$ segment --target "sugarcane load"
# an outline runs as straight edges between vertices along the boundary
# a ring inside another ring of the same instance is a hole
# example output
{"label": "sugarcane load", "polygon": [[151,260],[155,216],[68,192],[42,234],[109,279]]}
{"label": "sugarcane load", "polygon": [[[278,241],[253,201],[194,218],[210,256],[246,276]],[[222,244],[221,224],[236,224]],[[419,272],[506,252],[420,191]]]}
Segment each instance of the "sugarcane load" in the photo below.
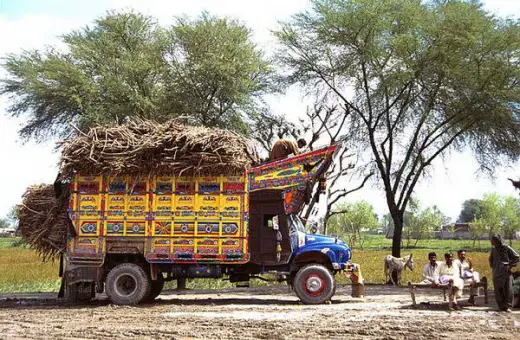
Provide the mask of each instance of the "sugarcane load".
{"label": "sugarcane load", "polygon": [[[60,176],[55,185],[33,188],[26,193],[20,223],[24,239],[46,258],[62,256],[62,288],[59,294],[72,301],[93,299],[96,292],[106,292],[110,300],[117,304],[134,304],[155,299],[161,292],[165,281],[198,278],[227,278],[232,282],[244,284],[261,274],[273,273],[278,281],[286,281],[304,303],[317,304],[329,301],[335,291],[335,273],[352,271],[350,248],[341,239],[316,234],[308,235],[299,214],[310,200],[314,187],[325,182],[325,175],[341,145],[336,144],[281,159],[262,162],[251,143],[246,139],[229,131],[184,125],[175,120],[160,124],[150,121],[140,120],[113,127],[94,127],[61,144]],[[37,200],[41,195],[44,199],[43,204]]]}

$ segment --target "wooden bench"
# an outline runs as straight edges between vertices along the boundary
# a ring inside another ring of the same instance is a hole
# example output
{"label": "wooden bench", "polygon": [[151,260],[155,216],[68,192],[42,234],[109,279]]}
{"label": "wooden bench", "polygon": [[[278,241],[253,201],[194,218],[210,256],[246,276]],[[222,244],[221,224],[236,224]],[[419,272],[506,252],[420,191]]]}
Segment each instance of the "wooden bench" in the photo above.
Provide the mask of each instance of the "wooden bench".
{"label": "wooden bench", "polygon": [[[452,283],[440,284],[436,286],[429,284],[408,282],[408,287],[410,290],[412,300],[412,304],[415,308],[416,304],[416,288],[442,289],[445,302],[447,299],[447,292],[449,292],[449,302],[448,306],[449,310],[452,310],[452,303],[454,299],[452,287]],[[484,276],[479,283],[465,284],[464,287],[473,288],[478,288],[482,287],[484,291],[485,304],[489,303],[488,302],[488,282],[486,277]]]}

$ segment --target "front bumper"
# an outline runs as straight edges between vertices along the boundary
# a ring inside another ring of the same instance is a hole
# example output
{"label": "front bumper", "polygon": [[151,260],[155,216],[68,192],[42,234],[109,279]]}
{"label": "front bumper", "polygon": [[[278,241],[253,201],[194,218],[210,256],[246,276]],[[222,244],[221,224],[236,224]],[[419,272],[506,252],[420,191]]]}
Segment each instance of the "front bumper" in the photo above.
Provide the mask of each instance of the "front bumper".
{"label": "front bumper", "polygon": [[352,263],[348,263],[346,266],[345,271],[344,269],[345,276],[351,280],[353,284],[363,284],[364,280],[361,273],[361,269],[359,264]]}
{"label": "front bumper", "polygon": [[343,270],[347,270],[347,269],[349,265],[349,263],[332,263],[332,266],[334,270],[338,270],[342,271]]}

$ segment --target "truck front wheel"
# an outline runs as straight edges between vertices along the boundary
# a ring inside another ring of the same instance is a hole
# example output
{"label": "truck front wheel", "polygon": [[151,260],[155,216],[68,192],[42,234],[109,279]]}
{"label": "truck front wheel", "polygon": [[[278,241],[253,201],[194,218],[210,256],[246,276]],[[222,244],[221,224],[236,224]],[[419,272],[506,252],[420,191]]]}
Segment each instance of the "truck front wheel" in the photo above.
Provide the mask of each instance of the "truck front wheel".
{"label": "truck front wheel", "polygon": [[304,304],[321,304],[331,299],[335,291],[335,281],[333,276],[329,270],[325,266],[318,264],[309,264],[300,269],[295,276],[293,284],[293,288],[297,295]]}
{"label": "truck front wheel", "polygon": [[138,265],[130,263],[123,263],[113,268],[107,276],[105,284],[105,290],[110,300],[114,303],[120,305],[134,305],[139,303],[149,296],[151,289],[151,280],[144,270]]}

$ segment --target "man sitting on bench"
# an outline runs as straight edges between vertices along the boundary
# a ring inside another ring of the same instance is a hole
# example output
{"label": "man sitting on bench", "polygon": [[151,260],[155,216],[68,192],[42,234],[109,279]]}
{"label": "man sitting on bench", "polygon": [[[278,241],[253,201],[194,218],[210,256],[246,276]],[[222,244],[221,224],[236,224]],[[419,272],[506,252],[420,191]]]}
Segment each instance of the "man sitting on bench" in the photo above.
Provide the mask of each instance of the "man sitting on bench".
{"label": "man sitting on bench", "polygon": [[460,271],[459,266],[453,264],[453,255],[450,253],[445,253],[445,262],[440,264],[439,269],[440,278],[439,279],[440,283],[442,284],[450,282],[452,283],[453,305],[452,307],[457,310],[461,308],[457,305],[457,298],[461,297],[464,284],[463,280],[460,277]]}
{"label": "man sitting on bench", "polygon": [[438,286],[439,284],[439,264],[436,260],[436,253],[431,251],[428,255],[429,264],[428,262],[423,268],[423,275],[422,273],[423,280],[419,283],[424,284],[430,284],[433,286]]}
{"label": "man sitting on bench", "polygon": [[479,273],[474,270],[471,260],[466,257],[466,250],[462,249],[458,251],[458,260],[454,260],[454,265],[459,266],[460,276],[463,281],[465,285],[470,285],[470,297],[467,302],[473,305],[475,304],[475,296],[478,296],[478,288],[472,284],[480,282],[480,277]]}

